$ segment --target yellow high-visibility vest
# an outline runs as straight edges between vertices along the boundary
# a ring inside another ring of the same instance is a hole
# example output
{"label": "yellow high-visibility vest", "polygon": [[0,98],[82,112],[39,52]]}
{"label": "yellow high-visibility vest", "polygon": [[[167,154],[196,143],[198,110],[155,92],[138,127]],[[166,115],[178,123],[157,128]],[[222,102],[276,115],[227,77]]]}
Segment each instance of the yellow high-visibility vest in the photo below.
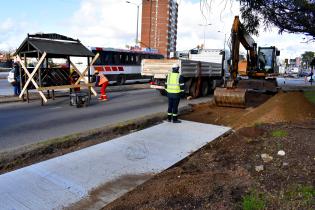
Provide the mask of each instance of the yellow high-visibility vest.
{"label": "yellow high-visibility vest", "polygon": [[167,79],[167,87],[166,91],[169,93],[179,93],[181,92],[180,87],[179,80],[180,74],[178,73],[169,73]]}

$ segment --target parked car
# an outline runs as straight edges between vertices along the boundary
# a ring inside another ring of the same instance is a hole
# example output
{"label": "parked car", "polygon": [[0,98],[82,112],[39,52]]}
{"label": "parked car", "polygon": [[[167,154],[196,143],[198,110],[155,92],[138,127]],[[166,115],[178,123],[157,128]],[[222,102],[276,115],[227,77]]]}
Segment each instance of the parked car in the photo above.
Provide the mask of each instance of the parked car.
{"label": "parked car", "polygon": [[308,72],[305,71],[301,72],[297,75],[300,77],[310,76],[309,75],[311,74]]}

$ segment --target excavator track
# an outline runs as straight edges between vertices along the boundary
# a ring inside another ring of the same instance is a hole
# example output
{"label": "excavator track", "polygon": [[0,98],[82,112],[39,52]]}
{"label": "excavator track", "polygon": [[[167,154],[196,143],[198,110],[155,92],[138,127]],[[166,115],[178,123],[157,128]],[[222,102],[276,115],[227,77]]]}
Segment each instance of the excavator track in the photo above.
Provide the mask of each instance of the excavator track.
{"label": "excavator track", "polygon": [[236,88],[216,88],[214,92],[214,96],[215,102],[217,106],[224,106],[240,108],[245,108],[246,106],[246,89]]}

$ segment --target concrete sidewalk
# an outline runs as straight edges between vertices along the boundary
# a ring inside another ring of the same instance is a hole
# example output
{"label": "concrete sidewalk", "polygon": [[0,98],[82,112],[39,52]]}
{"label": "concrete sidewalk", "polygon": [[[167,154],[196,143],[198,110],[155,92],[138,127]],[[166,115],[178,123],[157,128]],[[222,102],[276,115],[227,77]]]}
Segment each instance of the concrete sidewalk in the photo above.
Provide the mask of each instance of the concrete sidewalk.
{"label": "concrete sidewalk", "polygon": [[[154,175],[168,168],[211,141],[222,135],[230,130],[231,128],[187,121],[178,124],[168,123],[167,122],[100,144],[75,152],[49,160],[20,169],[0,176],[0,209],[61,209],[72,205],[89,196],[91,191],[105,185],[108,188],[101,198],[97,208],[105,205],[148,179]],[[122,182],[118,181],[124,177],[133,177]]]}

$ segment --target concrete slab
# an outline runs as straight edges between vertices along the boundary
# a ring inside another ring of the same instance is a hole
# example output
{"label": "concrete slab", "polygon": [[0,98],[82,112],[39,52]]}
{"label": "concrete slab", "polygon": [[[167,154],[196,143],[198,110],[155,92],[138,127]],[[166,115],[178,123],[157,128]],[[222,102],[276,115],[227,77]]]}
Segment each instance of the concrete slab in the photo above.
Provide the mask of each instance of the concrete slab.
{"label": "concrete slab", "polygon": [[[154,174],[158,173],[168,168],[211,141],[227,132],[231,128],[187,121],[183,121],[179,124],[175,124],[166,122],[116,139],[49,160],[20,169],[0,176],[0,209],[61,209],[81,200],[89,195],[90,191],[99,187],[110,183],[110,191],[106,192],[102,200],[103,204],[108,203],[150,178]],[[134,178],[129,179],[128,183],[121,184],[119,180],[126,176],[133,177],[141,177],[140,179]]]}

